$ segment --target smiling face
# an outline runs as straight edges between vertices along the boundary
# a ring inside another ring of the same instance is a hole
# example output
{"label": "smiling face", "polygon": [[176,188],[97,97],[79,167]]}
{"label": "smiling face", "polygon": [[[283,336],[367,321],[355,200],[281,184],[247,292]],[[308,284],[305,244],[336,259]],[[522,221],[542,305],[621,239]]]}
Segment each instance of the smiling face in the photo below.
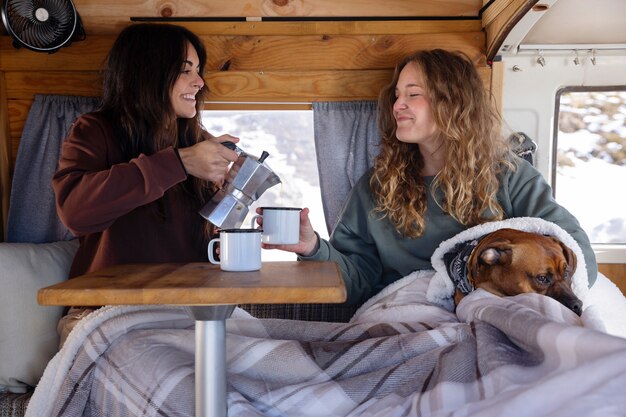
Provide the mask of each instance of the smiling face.
{"label": "smiling face", "polygon": [[185,60],[181,65],[181,71],[171,90],[170,97],[173,108],[177,118],[193,118],[196,114],[196,95],[205,83],[199,73],[200,69],[200,65],[198,55],[194,47],[188,42],[187,49],[187,56]]}
{"label": "smiling face", "polygon": [[425,89],[423,77],[416,64],[410,62],[401,70],[395,90],[396,100],[393,106],[393,114],[397,124],[396,135],[397,139],[403,142],[419,144],[421,148],[432,152],[438,148],[440,144],[437,138],[437,127],[434,120],[432,111],[429,100],[425,95]]}

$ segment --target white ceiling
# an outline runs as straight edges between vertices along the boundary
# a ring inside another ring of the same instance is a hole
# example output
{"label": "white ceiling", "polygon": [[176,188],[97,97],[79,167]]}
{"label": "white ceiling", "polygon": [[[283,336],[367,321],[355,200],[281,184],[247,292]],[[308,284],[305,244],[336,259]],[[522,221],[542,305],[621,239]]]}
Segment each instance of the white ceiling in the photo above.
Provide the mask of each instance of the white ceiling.
{"label": "white ceiling", "polygon": [[521,43],[526,45],[541,44],[626,44],[626,0],[558,0],[545,12],[541,18],[530,30]]}
{"label": "white ceiling", "polygon": [[500,51],[501,55],[515,54],[521,50],[528,49],[534,50],[541,49],[619,49],[626,50],[626,0],[540,0],[533,9],[548,8],[544,11],[531,10],[524,16],[507,37]]}

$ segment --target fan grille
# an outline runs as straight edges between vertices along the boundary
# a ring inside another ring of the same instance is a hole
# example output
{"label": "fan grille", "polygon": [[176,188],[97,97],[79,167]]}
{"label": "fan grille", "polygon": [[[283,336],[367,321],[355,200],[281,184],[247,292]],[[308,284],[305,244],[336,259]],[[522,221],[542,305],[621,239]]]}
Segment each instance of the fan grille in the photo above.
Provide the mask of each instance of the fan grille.
{"label": "fan grille", "polygon": [[5,4],[5,24],[12,34],[15,40],[27,48],[38,51],[55,51],[70,40],[76,27],[77,16],[76,11],[71,1],[67,0],[8,0]]}

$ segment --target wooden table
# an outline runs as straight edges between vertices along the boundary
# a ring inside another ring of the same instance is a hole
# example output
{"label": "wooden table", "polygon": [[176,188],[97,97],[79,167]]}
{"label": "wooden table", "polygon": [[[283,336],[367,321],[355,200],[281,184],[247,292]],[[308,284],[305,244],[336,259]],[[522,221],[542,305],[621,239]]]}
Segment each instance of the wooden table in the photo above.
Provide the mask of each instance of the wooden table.
{"label": "wooden table", "polygon": [[219,270],[219,266],[208,263],[118,265],[77,277],[58,284],[40,289],[38,293],[38,303],[44,305],[81,306],[125,305],[186,305],[195,321],[196,335],[195,371],[196,417],[216,416],[223,417],[227,416],[226,385],[226,344],[225,321],[231,314],[236,304],[275,303],[338,303],[346,301],[346,290],[337,265],[333,262],[295,262],[263,262],[261,270],[250,272],[227,272]]}

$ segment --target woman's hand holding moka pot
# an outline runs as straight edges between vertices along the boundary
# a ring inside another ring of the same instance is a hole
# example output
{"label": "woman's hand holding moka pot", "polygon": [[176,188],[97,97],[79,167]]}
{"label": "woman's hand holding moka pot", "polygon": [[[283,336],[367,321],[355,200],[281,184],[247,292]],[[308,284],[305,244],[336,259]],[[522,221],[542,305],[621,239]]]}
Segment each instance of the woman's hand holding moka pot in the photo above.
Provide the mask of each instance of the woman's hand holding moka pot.
{"label": "woman's hand holding moka pot", "polygon": [[228,172],[228,168],[232,162],[236,161],[238,157],[238,153],[223,144],[228,142],[233,144],[239,142],[239,138],[226,134],[218,137],[210,137],[189,147],[178,149],[178,153],[185,169],[188,174],[206,181],[210,181],[221,186]]}

